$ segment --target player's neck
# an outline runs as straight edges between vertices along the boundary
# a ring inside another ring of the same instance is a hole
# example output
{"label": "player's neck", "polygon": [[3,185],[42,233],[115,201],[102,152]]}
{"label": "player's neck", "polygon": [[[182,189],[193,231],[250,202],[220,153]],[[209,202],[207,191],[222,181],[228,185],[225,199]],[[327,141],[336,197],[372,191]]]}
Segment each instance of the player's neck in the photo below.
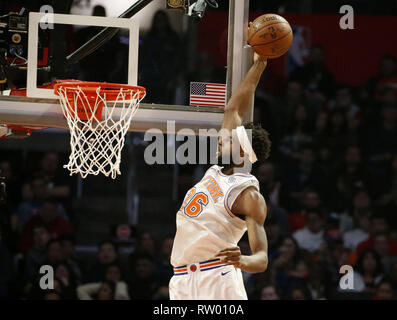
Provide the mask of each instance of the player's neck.
{"label": "player's neck", "polygon": [[243,167],[243,165],[242,165],[228,164],[229,165],[224,165],[221,171],[222,171],[223,174],[227,175],[231,175],[237,172],[238,169]]}

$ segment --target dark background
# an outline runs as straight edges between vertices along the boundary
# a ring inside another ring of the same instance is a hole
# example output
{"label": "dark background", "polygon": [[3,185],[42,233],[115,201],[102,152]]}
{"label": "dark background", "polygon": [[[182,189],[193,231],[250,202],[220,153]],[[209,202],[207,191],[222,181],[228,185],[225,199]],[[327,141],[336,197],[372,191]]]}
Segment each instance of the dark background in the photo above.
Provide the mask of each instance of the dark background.
{"label": "dark background", "polygon": [[[251,1],[251,18],[266,12],[276,12],[286,17],[296,32],[300,30],[302,60],[299,64],[292,53],[270,63],[257,89],[255,101],[255,120],[270,132],[273,144],[271,156],[267,162],[253,168],[268,206],[268,216],[265,226],[269,243],[269,268],[265,273],[243,276],[250,299],[395,299],[397,287],[397,135],[396,118],[397,96],[397,45],[393,36],[396,24],[397,1],[269,1]],[[168,280],[172,274],[169,258],[175,227],[175,215],[187,190],[203,176],[206,166],[145,165],[143,158],[145,146],[141,134],[128,134],[122,162],[122,176],[115,181],[100,177],[90,177],[83,181],[62,168],[68,157],[68,136],[63,133],[37,133],[23,142],[0,140],[0,168],[8,186],[8,201],[1,209],[2,234],[0,248],[0,297],[15,299],[81,299],[88,296],[94,299],[168,299]],[[221,9],[208,11],[196,33],[180,34],[170,28],[166,17],[160,13],[154,18],[152,30],[140,36],[140,83],[148,88],[147,102],[188,104],[187,86],[190,81],[225,82],[225,26],[226,8],[221,0]],[[122,34],[118,34],[111,42],[100,49],[99,53],[68,68],[68,76],[86,80],[125,82],[124,64],[126,52]],[[49,264],[55,267],[56,287],[55,291],[44,291],[38,288],[39,266]],[[353,265],[356,275],[354,292],[342,292],[338,289],[340,265]],[[339,7],[347,3],[355,9],[355,30],[339,30]],[[75,48],[98,31],[91,29],[70,32],[68,46]],[[1,1],[0,14],[28,3],[22,1]],[[126,204],[127,189],[132,185],[136,196],[134,209]],[[198,38],[198,51],[192,54],[186,44],[190,38]],[[126,224],[132,232],[124,239],[117,231],[117,226]],[[248,240],[245,236],[240,243],[243,252],[249,254]],[[138,220],[131,219],[131,212],[138,213]],[[29,6],[34,7],[35,1],[29,1]],[[108,61],[117,61],[116,67]]]}

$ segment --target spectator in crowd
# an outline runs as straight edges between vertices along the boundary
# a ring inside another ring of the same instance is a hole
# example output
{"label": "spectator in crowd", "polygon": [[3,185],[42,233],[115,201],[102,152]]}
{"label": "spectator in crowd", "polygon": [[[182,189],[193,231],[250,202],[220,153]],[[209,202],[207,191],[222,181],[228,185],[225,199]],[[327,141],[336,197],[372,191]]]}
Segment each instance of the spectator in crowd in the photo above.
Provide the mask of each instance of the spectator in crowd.
{"label": "spectator in crowd", "polygon": [[306,211],[314,210],[318,209],[322,205],[322,201],[318,192],[311,188],[307,188],[302,191],[300,202],[300,210],[296,212],[290,212],[289,217],[289,232],[292,233],[296,231],[305,227],[306,223]]}
{"label": "spectator in crowd", "polygon": [[[140,81],[143,86],[151,89],[146,99],[152,103],[172,104],[175,98],[175,91],[176,83],[173,79],[178,79],[178,75],[181,69],[181,56],[183,52],[180,46],[180,40],[177,34],[172,28],[168,15],[165,11],[159,10],[154,14],[152,25],[148,33],[142,38],[141,59],[142,72]],[[168,76],[173,73],[173,77]]]}
{"label": "spectator in crowd", "polygon": [[216,67],[213,62],[213,56],[208,52],[198,52],[194,59],[194,64],[192,73],[188,75],[188,79],[187,83],[190,83],[191,81],[206,82],[210,82],[221,83],[224,79],[225,74],[223,70]]}
{"label": "spectator in crowd", "polygon": [[53,199],[46,199],[41,204],[39,213],[31,218],[26,224],[23,231],[21,235],[20,249],[23,253],[30,249],[33,243],[32,232],[32,226],[38,223],[44,224],[47,228],[51,236],[51,237],[55,238],[62,235],[69,234],[73,234],[73,228],[71,224],[65,219],[58,215],[58,203]]}
{"label": "spectator in crowd", "polygon": [[99,243],[98,248],[97,260],[91,267],[88,271],[87,276],[86,282],[98,282],[102,281],[105,277],[107,269],[108,269],[109,265],[116,263],[117,265],[119,262],[118,246],[112,241],[108,240],[104,240]]}
{"label": "spectator in crowd", "polygon": [[[353,145],[346,148],[342,164],[336,166],[336,167],[332,174],[333,178],[331,182],[334,188],[331,192],[330,201],[331,208],[330,209],[340,213],[346,212],[351,206],[351,202],[356,193],[362,189],[367,189],[369,177],[368,175],[362,159],[362,151],[359,146]],[[346,231],[343,226],[341,231]],[[348,228],[352,228],[351,224]]]}
{"label": "spectator in crowd", "polygon": [[281,289],[282,295],[286,295],[286,294],[290,288],[304,281],[307,275],[306,270],[307,265],[305,263],[301,258],[299,249],[298,245],[296,241],[293,237],[287,236],[284,240],[278,251],[277,255],[270,262],[270,271],[274,276],[277,286]]}
{"label": "spectator in crowd", "polygon": [[280,296],[279,294],[276,286],[272,284],[268,284],[264,286],[261,291],[260,300],[280,300]]}
{"label": "spectator in crowd", "polygon": [[162,285],[162,287],[161,285],[155,294],[154,293],[153,300],[159,301],[157,300],[162,300],[166,301],[170,300],[169,295],[169,289],[168,285]]}
{"label": "spectator in crowd", "polygon": [[347,119],[351,119],[356,117],[359,113],[360,112],[360,108],[354,103],[353,98],[352,92],[350,87],[346,85],[341,85],[336,91],[335,99],[334,99],[330,105],[331,110],[338,110],[342,111],[344,115],[346,115]]}
{"label": "spectator in crowd", "polygon": [[[340,270],[342,265],[353,265],[353,261],[354,257],[351,256],[351,251],[343,247],[343,242],[337,238],[333,240],[328,240],[325,250],[322,251],[320,255],[314,258],[317,263],[321,265],[326,275],[325,283],[326,289],[326,294],[325,299],[333,298],[338,290],[341,277]],[[363,288],[359,289],[362,290]]]}
{"label": "spectator in crowd", "polygon": [[276,134],[278,138],[277,142],[280,137],[284,136],[287,130],[288,124],[291,124],[293,120],[295,111],[298,105],[305,103],[304,94],[304,89],[301,83],[294,81],[289,80],[285,88],[285,94],[271,104],[271,113],[276,122]]}
{"label": "spectator in crowd", "polygon": [[59,240],[57,239],[52,239],[48,241],[46,249],[46,257],[45,264],[51,265],[55,265],[62,261],[63,260],[61,244]]}
{"label": "spectator in crowd", "polygon": [[380,283],[384,276],[381,258],[376,251],[371,249],[367,249],[361,253],[358,259],[354,268],[355,272],[358,277],[355,278],[357,287],[361,287],[364,283],[364,291],[374,293],[376,286]]}
{"label": "spectator in crowd", "polygon": [[300,286],[291,289],[288,296],[288,300],[312,300],[312,298],[309,290],[304,286]]}
{"label": "spectator in crowd", "polygon": [[353,193],[352,203],[351,208],[346,208],[348,209],[340,214],[340,224],[339,229],[343,232],[349,231],[353,229],[355,225],[355,221],[361,213],[370,213],[371,210],[372,200],[369,195],[367,190],[359,186]]}
{"label": "spectator in crowd", "polygon": [[276,178],[276,174],[274,165],[270,162],[266,162],[260,164],[256,169],[255,175],[259,181],[261,193],[268,198],[269,202],[276,206],[280,205],[280,199],[282,191],[282,183]]}
{"label": "spectator in crowd", "polygon": [[46,259],[46,253],[47,245],[50,240],[50,235],[46,226],[42,222],[32,226],[32,230],[33,244],[32,248],[27,251],[25,256],[26,274],[28,278],[33,280],[36,276],[40,267],[43,265]]}
{"label": "spectator in crowd", "polygon": [[381,178],[379,175],[374,175],[374,179],[378,190],[376,194],[378,203],[384,210],[387,215],[388,221],[390,223],[391,229],[396,230],[397,228],[397,170],[397,153],[394,153],[393,157],[391,158],[389,167]]}
{"label": "spectator in crowd", "polygon": [[377,243],[378,249],[380,254],[384,255],[397,256],[397,242],[394,238],[390,236],[388,224],[383,214],[374,214],[371,218],[371,224],[370,237],[366,240],[362,242],[357,246],[356,251],[359,256],[363,250],[371,248],[375,248],[375,239],[379,236]]}
{"label": "spectator in crowd", "polygon": [[331,72],[326,68],[325,63],[325,54],[324,50],[321,45],[313,45],[310,51],[309,59],[306,64],[296,69],[291,73],[289,79],[297,81],[304,85],[307,90],[314,92],[323,97],[329,97],[333,94],[334,90],[334,78]]}
{"label": "spectator in crowd", "polygon": [[170,263],[173,241],[173,237],[171,236],[168,236],[164,237],[161,244],[160,251],[156,258],[155,259],[155,263],[156,273],[158,277],[162,279],[166,282],[170,280],[173,275],[173,268]]}
{"label": "spectator in crowd", "polygon": [[385,105],[381,107],[380,115],[380,119],[379,123],[375,123],[371,130],[368,132],[367,143],[367,147],[369,155],[369,161],[376,162],[384,162],[390,159],[393,153],[397,152],[397,138],[396,140],[397,133],[396,114],[397,114],[395,105]]}
{"label": "spectator in crowd", "polygon": [[296,165],[293,163],[286,173],[283,180],[287,186],[288,197],[286,197],[286,202],[281,205],[289,211],[297,210],[299,207],[299,200],[302,195],[302,189],[311,188],[320,192],[324,186],[323,180],[324,178],[323,173],[315,161],[315,153],[312,146],[309,145],[302,148],[299,155],[299,159]]}
{"label": "spectator in crowd", "polygon": [[308,272],[307,284],[307,288],[310,292],[311,296],[313,300],[321,300],[325,299],[329,295],[327,291],[328,289],[327,285],[328,281],[325,267],[319,263],[314,263],[309,265]]}
{"label": "spectator in crowd", "polygon": [[320,249],[324,242],[324,231],[325,233],[324,224],[324,219],[323,214],[316,210],[306,212],[306,227],[302,229],[295,231],[293,234],[294,239],[296,240],[300,248],[308,251],[313,252]]}
{"label": "spectator in crowd", "polygon": [[34,174],[34,176],[43,179],[45,183],[47,196],[54,198],[60,201],[69,199],[70,193],[70,187],[68,184],[69,180],[63,170],[61,172],[59,164],[60,160],[59,158],[59,154],[55,152],[46,152],[40,161],[38,170]]}
{"label": "spectator in crowd", "polygon": [[115,300],[116,292],[116,283],[105,281],[98,284],[88,284],[82,285],[77,288],[77,295],[80,300],[98,300],[102,301],[109,300]]}
{"label": "spectator in crowd", "polygon": [[[268,201],[267,206],[267,216],[269,220],[274,217],[275,221],[276,220],[280,227],[281,234],[284,235],[288,233],[289,226],[288,217],[288,213],[282,208]],[[265,200],[268,198],[264,196]]]}
{"label": "spectator in crowd", "polygon": [[[31,266],[31,270],[27,270],[31,273],[26,275],[29,276],[23,281],[22,296],[28,299],[40,299],[43,293],[39,283],[40,280],[43,275],[40,272],[40,268],[45,265],[51,266],[53,268],[62,262],[62,258],[61,245],[58,239],[52,239],[47,242],[45,253],[45,258],[42,265]],[[61,282],[63,287],[64,284],[65,283],[58,278],[57,279]],[[32,268],[34,267],[38,268],[35,270]]]}
{"label": "spectator in crowd", "polygon": [[367,187],[367,175],[362,158],[362,150],[360,146],[356,145],[346,147],[344,161],[342,165],[339,170],[338,175],[342,176],[344,180],[348,182],[348,185],[347,185],[350,196],[353,196],[357,186]]}
{"label": "spectator in crowd", "polygon": [[[77,295],[80,300],[93,300],[96,296],[100,301],[99,296],[101,290],[105,290],[103,286],[107,284],[113,284],[115,288],[111,290],[114,291],[114,300],[129,300],[128,286],[126,282],[122,281],[121,270],[118,264],[110,264],[107,268],[104,281],[95,283],[89,283],[81,285],[77,287]],[[103,292],[100,294],[104,294]]]}
{"label": "spectator in crowd", "polygon": [[[112,82],[117,76],[117,74],[122,73],[120,63],[119,65],[118,60],[126,61],[124,59],[120,59],[119,51],[121,51],[120,34],[118,33],[111,38],[104,45],[99,48],[91,58],[82,59],[79,61],[78,68],[79,73],[77,78],[86,81]],[[90,40],[103,29],[99,27],[92,26],[79,29],[75,35],[76,46],[78,47]],[[100,5],[94,6],[92,15],[95,16],[103,17],[107,16],[106,9]]]}
{"label": "spectator in crowd", "polygon": [[392,264],[390,265],[390,269],[388,274],[387,275],[386,280],[388,280],[391,284],[394,292],[397,293],[397,260],[394,260]]}
{"label": "spectator in crowd", "polygon": [[392,239],[389,237],[387,233],[383,234],[379,234],[374,237],[373,248],[376,252],[380,255],[382,264],[385,270],[388,271],[392,262],[394,258],[397,254],[395,251],[395,246],[396,242]]}
{"label": "spectator in crowd", "polygon": [[53,265],[54,269],[54,274],[56,278],[60,281],[62,285],[61,294],[62,299],[69,300],[76,300],[76,291],[77,285],[76,276],[71,267],[66,261],[62,260]]}
{"label": "spectator in crowd", "polygon": [[130,285],[130,293],[131,299],[138,300],[151,300],[161,285],[155,273],[155,268],[153,258],[152,256],[146,253],[141,253],[136,256],[133,271],[133,278]]}
{"label": "spectator in crowd", "polygon": [[76,240],[75,239],[73,235],[67,234],[59,237],[59,241],[61,242],[61,246],[63,259],[67,262],[72,269],[74,274],[76,278],[76,283],[81,283],[83,279],[84,270],[85,270],[83,265],[81,261],[77,258],[75,251]]}
{"label": "spectator in crowd", "polygon": [[151,255],[154,259],[154,257],[156,253],[156,249],[155,242],[153,236],[149,231],[145,230],[142,230],[138,232],[137,239],[134,252],[130,255],[129,260],[130,266],[132,266],[135,264],[135,260],[136,256],[142,254],[140,253],[145,253]]}
{"label": "spectator in crowd", "polygon": [[[323,131],[318,133],[318,145],[322,145],[327,146],[328,150],[334,155],[338,158],[342,154],[346,147],[346,138],[348,130],[348,123],[345,111],[338,109],[336,109],[329,112],[327,116],[327,122],[325,128],[321,130]],[[339,161],[341,159],[337,158],[333,160]]]}
{"label": "spectator in crowd", "polygon": [[383,282],[379,283],[376,289],[375,294],[373,298],[375,300],[393,300],[394,296],[393,293],[393,289],[391,283],[386,281],[381,281]]}
{"label": "spectator in crowd", "polygon": [[347,248],[352,251],[356,250],[357,245],[366,240],[367,240],[370,234],[370,211],[362,211],[356,213],[355,217],[356,221],[356,228],[352,230],[348,231],[344,233],[343,238],[345,248]]}
{"label": "spectator in crowd", "polygon": [[312,131],[312,122],[308,114],[308,111],[306,106],[302,104],[298,104],[294,111],[293,118],[287,128],[286,134],[281,142],[279,149],[281,153],[285,156],[287,160],[292,161],[298,160],[300,157],[300,152],[304,146],[311,144],[313,142],[313,138],[310,134]]}
{"label": "spectator in crowd", "polygon": [[273,215],[270,215],[266,220],[265,229],[267,237],[268,243],[268,251],[269,259],[273,259],[271,258],[276,254],[278,249],[282,243],[283,241],[283,234],[281,225],[278,220],[277,216]]}
{"label": "spectator in crowd", "polygon": [[43,293],[43,300],[54,300],[52,301],[58,300],[62,300],[61,295],[57,292],[55,290],[51,290],[49,291],[45,291],[45,293]]}
{"label": "spectator in crowd", "polygon": [[44,180],[40,178],[34,178],[31,182],[23,184],[22,191],[22,200],[17,207],[13,219],[18,228],[16,228],[19,233],[22,232],[26,224],[30,219],[39,214],[41,204],[44,200],[48,198],[48,194],[46,189]]}
{"label": "spectator in crowd", "polygon": [[370,95],[376,98],[379,94],[380,90],[385,87],[395,87],[397,80],[397,60],[395,56],[389,54],[385,54],[379,62],[378,69],[378,74],[367,82],[367,87],[370,93]]}
{"label": "spectator in crowd", "polygon": [[59,153],[51,151],[44,154],[40,161],[37,169],[33,175],[36,178],[40,178],[44,180],[46,197],[55,198],[58,202],[59,209],[65,219],[73,218],[71,215],[72,210],[71,201],[72,186],[73,178],[69,176],[65,170],[60,165],[61,162]]}

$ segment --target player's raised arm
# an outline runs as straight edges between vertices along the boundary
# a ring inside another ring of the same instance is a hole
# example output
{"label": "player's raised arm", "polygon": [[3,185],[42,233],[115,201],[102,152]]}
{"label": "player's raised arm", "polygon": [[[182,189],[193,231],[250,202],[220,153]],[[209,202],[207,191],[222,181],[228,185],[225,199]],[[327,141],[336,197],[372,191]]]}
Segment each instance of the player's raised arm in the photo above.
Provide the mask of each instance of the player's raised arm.
{"label": "player's raised arm", "polygon": [[253,187],[249,187],[242,192],[233,205],[232,209],[234,213],[244,215],[246,220],[249,242],[252,253],[252,255],[242,255],[239,247],[226,248],[220,251],[217,256],[222,257],[226,264],[232,265],[247,272],[254,273],[262,272],[267,269],[268,261],[268,248],[267,237],[264,228],[264,224],[267,213],[266,203],[262,195]]}
{"label": "player's raised arm", "polygon": [[242,125],[242,121],[251,104],[253,97],[261,76],[267,65],[266,58],[260,56],[255,53],[253,66],[250,69],[245,78],[241,83],[232,96],[227,105],[225,109],[224,117],[222,127],[230,131],[241,125]]}

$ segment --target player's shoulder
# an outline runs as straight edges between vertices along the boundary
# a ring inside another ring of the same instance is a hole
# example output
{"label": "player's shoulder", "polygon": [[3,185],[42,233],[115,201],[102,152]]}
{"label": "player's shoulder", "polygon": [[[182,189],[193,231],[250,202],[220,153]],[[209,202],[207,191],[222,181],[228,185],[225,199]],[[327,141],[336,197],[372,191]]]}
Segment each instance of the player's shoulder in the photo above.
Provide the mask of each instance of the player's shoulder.
{"label": "player's shoulder", "polygon": [[259,191],[258,189],[253,186],[249,186],[243,190],[239,196],[239,198],[244,199],[248,203],[253,205],[254,206],[260,205],[265,206],[266,206],[266,202],[263,196]]}
{"label": "player's shoulder", "polygon": [[242,215],[249,216],[259,221],[265,221],[267,214],[267,207],[266,202],[262,194],[258,190],[254,185],[243,190],[237,198],[235,203],[239,211]]}

